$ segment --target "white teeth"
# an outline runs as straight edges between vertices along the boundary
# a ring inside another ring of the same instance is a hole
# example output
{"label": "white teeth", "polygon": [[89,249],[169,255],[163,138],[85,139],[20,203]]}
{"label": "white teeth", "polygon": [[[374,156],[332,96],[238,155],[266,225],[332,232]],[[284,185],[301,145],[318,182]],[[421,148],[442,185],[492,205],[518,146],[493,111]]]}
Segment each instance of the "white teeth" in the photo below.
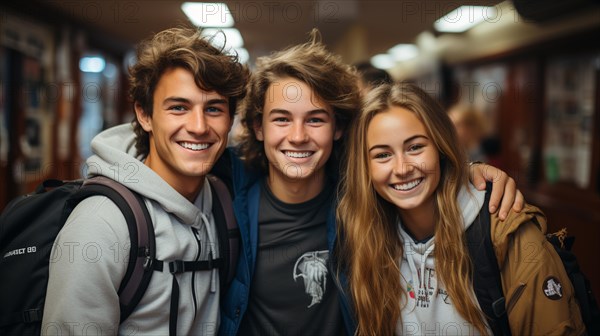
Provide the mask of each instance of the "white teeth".
{"label": "white teeth", "polygon": [[178,143],[184,148],[194,150],[194,151],[203,150],[209,147],[210,145],[206,143],[197,144],[195,143],[182,142]]}
{"label": "white teeth", "polygon": [[421,178],[407,183],[399,184],[394,184],[392,187],[397,190],[406,191],[414,188],[421,183],[423,179]]}
{"label": "white teeth", "polygon": [[289,157],[296,158],[305,158],[310,156],[311,154],[312,156],[312,152],[297,152],[285,151],[285,155]]}

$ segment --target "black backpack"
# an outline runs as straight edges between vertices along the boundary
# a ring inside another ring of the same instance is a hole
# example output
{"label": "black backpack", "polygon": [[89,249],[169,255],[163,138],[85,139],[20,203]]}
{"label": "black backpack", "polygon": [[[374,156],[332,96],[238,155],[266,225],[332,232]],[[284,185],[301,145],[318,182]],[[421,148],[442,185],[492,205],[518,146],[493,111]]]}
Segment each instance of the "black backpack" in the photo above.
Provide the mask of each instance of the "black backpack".
{"label": "black backpack", "polygon": [[[477,218],[466,231],[466,240],[473,266],[473,283],[475,294],[482,309],[487,317],[489,325],[495,335],[511,335],[505,304],[505,299],[502,290],[500,271],[491,240],[490,219],[490,214],[487,206],[491,192],[491,184],[488,183],[484,204]],[[580,269],[577,262],[575,254],[570,251],[575,237],[566,237],[566,230],[562,229],[559,233],[545,235],[548,241],[552,244],[560,257],[574,289],[574,293],[579,305],[583,321],[589,335],[600,335],[600,310],[591,289],[590,282]]]}
{"label": "black backpack", "polygon": [[[147,209],[141,196],[117,182],[105,177],[98,176],[85,180],[66,181],[56,180],[47,180],[38,186],[34,193],[19,197],[10,202],[0,215],[0,292],[0,335],[39,335],[40,331],[48,279],[49,260],[54,241],[69,215],[78,203],[89,196],[100,195],[108,197],[116,204],[125,217],[131,239],[129,261],[126,273],[118,292],[120,300],[121,323],[129,316],[141,299],[146,290],[157,264],[163,264],[155,259],[155,244],[154,229]],[[213,197],[213,213],[218,232],[221,257],[209,263],[175,261],[167,264],[181,264],[196,265],[186,270],[176,269],[171,273],[219,267],[222,289],[233,279],[239,248],[239,231],[233,215],[231,196],[225,185],[218,178],[208,175]]]}

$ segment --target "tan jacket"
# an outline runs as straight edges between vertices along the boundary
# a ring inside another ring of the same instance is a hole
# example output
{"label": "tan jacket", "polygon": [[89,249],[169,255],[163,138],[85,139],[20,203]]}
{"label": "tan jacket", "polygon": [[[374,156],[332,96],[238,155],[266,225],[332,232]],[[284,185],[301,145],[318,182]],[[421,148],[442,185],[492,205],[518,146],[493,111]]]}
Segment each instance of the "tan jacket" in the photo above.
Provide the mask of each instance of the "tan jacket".
{"label": "tan jacket", "polygon": [[491,216],[491,231],[492,239],[501,272],[503,290],[506,300],[506,306],[512,335],[580,335],[585,333],[585,329],[571,283],[565,271],[560,258],[552,246],[545,238],[546,228],[546,219],[543,213],[537,208],[529,204],[519,213],[511,212],[505,222],[500,222],[496,213]]}

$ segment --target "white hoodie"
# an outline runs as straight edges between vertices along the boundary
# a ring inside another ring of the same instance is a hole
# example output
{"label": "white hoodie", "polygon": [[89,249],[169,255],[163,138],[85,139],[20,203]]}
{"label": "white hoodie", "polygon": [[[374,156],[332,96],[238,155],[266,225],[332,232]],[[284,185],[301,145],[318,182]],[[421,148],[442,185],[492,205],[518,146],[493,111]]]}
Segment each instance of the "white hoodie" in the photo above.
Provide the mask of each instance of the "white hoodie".
{"label": "white hoodie", "polygon": [[[119,302],[117,291],[126,272],[129,255],[129,235],[125,219],[114,203],[102,196],[94,196],[83,201],[73,211],[58,236],[51,256],[50,275],[41,334],[108,334],[168,335],[171,293],[173,277],[166,266],[162,272],[155,271],[148,288],[135,310],[123,324],[119,324]],[[87,160],[88,175],[99,174],[118,181],[143,196],[155,229],[156,241],[156,258],[163,261],[182,260],[186,261],[207,260],[209,252],[218,258],[218,250],[216,230],[211,211],[212,199],[209,184],[206,180],[195,202],[191,203],[136,157],[133,132],[131,125],[121,125],[102,132],[92,142],[92,149],[95,154]],[[177,274],[180,292],[177,331],[180,335],[213,335],[218,331],[219,311],[219,288],[218,273],[214,270]],[[196,236],[191,228],[198,230]]]}
{"label": "white hoodie", "polygon": [[[400,222],[399,227],[401,239],[404,245],[404,251],[400,266],[402,284],[408,294],[401,304],[401,322],[397,323],[396,334],[405,335],[478,335],[477,329],[460,316],[448,296],[444,284],[439,281],[435,271],[435,236],[425,242],[416,242],[404,229]],[[469,183],[469,192],[465,186],[460,191],[458,197],[459,207],[462,211],[464,231],[470,226],[479,213],[484,202],[485,191],[478,191]],[[471,294],[474,299],[474,293]]]}

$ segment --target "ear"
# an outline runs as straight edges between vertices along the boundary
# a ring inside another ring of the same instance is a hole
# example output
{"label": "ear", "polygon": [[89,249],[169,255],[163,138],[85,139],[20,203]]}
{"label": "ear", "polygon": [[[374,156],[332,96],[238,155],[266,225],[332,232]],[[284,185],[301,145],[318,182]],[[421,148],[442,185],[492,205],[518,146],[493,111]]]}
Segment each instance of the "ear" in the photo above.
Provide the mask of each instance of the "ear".
{"label": "ear", "polygon": [[138,123],[140,124],[143,129],[147,132],[151,132],[152,130],[151,117],[147,114],[144,111],[142,107],[139,103],[135,102],[134,107]]}
{"label": "ear", "polygon": [[229,132],[230,132],[236,119],[237,115],[235,114],[231,116],[230,117],[229,128]]}
{"label": "ear", "polygon": [[255,121],[253,126],[256,136],[257,140],[261,141],[265,141],[264,140],[263,128],[261,122],[257,120],[258,121]]}
{"label": "ear", "polygon": [[334,134],[334,141],[336,141],[340,139],[343,134],[344,129],[342,128],[337,128],[337,126]]}

